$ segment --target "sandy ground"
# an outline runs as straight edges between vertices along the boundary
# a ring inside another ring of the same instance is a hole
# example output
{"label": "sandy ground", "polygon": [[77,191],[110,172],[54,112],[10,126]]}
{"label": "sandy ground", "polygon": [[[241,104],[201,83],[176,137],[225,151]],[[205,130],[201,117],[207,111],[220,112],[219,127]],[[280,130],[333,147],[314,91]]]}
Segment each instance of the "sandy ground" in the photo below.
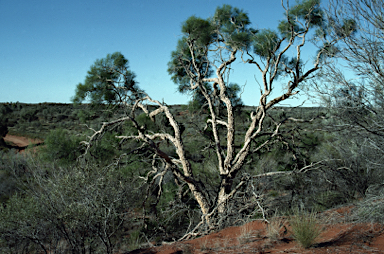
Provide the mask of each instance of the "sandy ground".
{"label": "sandy ground", "polygon": [[[202,253],[271,253],[301,253],[305,254],[314,253],[334,253],[338,254],[351,253],[384,253],[384,225],[348,223],[344,220],[345,214],[349,212],[350,207],[331,210],[322,214],[325,222],[321,225],[323,231],[313,247],[306,249],[299,246],[293,237],[285,218],[281,217],[279,222],[280,228],[280,232],[272,238],[266,223],[261,221],[254,221],[239,227],[230,227],[218,232],[193,240],[173,243],[151,248],[132,251],[128,253],[135,254],[151,254]],[[288,231],[280,225],[287,225]]]}

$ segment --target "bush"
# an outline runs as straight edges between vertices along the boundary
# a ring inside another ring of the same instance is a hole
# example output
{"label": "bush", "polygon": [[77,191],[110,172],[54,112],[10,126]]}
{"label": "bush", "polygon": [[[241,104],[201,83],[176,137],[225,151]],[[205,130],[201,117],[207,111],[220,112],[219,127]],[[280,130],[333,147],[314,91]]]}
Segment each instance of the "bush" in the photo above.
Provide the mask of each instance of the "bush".
{"label": "bush", "polygon": [[36,117],[37,111],[35,108],[22,108],[19,113],[21,119],[22,119],[27,122],[31,122],[32,121],[37,120],[37,115]]}
{"label": "bush", "polygon": [[318,224],[318,220],[315,213],[308,213],[300,212],[296,211],[294,215],[290,217],[290,223],[294,237],[299,244],[304,248],[308,248],[312,246],[315,242],[315,241],[321,233],[322,230]]}
{"label": "bush", "polygon": [[56,253],[112,253],[123,237],[124,229],[130,225],[130,209],[134,209],[134,204],[139,198],[140,194],[135,192],[135,183],[121,174],[118,170],[101,168],[93,166],[82,168],[77,167],[63,168],[54,168],[32,162],[26,165],[26,173],[21,178],[19,172],[14,172],[12,168],[7,168],[19,182],[19,192],[11,197],[5,205],[0,207],[0,242],[3,241],[0,251],[6,251],[2,247],[8,248],[8,252],[18,252],[24,248],[24,252],[30,252],[39,249],[46,253],[50,251]]}
{"label": "bush", "polygon": [[82,147],[80,144],[81,138],[70,134],[68,130],[62,129],[57,129],[51,131],[47,136],[45,140],[45,146],[41,150],[41,158],[46,161],[57,161],[61,165],[68,165],[74,162],[81,155]]}
{"label": "bush", "polygon": [[356,212],[354,213],[354,217],[359,221],[373,223],[377,223],[384,224],[384,188],[383,183],[379,185],[374,185],[369,188],[367,192],[367,198],[359,203],[358,203]]}

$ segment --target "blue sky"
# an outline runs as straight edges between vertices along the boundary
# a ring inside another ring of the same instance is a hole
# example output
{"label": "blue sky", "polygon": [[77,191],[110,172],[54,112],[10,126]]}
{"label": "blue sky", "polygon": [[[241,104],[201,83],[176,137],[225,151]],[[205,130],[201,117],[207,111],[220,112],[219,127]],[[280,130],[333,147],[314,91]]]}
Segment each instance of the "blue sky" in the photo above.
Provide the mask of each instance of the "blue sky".
{"label": "blue sky", "polygon": [[[169,104],[181,104],[187,101],[189,97],[176,93],[176,86],[171,81],[167,71],[167,66],[171,51],[175,49],[177,41],[181,36],[181,23],[193,15],[204,18],[212,16],[217,6],[228,4],[244,10],[248,13],[254,27],[259,29],[266,28],[276,28],[278,21],[282,19],[284,11],[279,0],[264,1],[256,0],[199,0],[195,1],[175,0],[158,1],[152,0],[64,0],[0,0],[0,102],[23,102],[28,103],[51,102],[69,103],[77,84],[84,81],[87,72],[96,59],[104,58],[109,53],[120,51],[129,61],[131,69],[137,74],[137,79],[143,89],[155,99],[163,100]],[[241,97],[246,105],[257,105],[258,101],[259,89],[254,77],[255,71],[249,69],[243,70],[243,64],[233,64],[234,72],[230,80],[246,87]]]}

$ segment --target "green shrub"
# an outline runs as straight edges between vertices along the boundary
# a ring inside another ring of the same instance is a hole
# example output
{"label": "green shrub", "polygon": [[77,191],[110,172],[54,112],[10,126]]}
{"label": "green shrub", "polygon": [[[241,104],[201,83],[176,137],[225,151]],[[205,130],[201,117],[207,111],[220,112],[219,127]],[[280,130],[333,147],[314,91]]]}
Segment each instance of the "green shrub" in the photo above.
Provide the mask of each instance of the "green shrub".
{"label": "green shrub", "polygon": [[140,245],[142,241],[141,236],[141,231],[139,230],[135,230],[131,232],[129,236],[129,246],[131,250],[134,250],[140,248]]}
{"label": "green shrub", "polygon": [[90,119],[90,115],[88,111],[83,110],[79,110],[77,114],[77,117],[81,123],[84,123]]}
{"label": "green shrub", "polygon": [[318,194],[315,198],[318,210],[321,211],[335,207],[338,205],[342,204],[347,203],[348,200],[346,198],[343,194],[343,193],[337,191],[327,190],[328,191],[323,191],[319,193]]}
{"label": "green shrub", "polygon": [[80,156],[82,151],[82,147],[80,144],[81,138],[70,134],[69,130],[61,129],[55,129],[50,132],[47,136],[45,140],[45,146],[42,147],[40,154],[42,159],[46,161],[55,161],[62,165],[68,165],[76,161],[76,159]]}
{"label": "green shrub", "polygon": [[26,122],[30,122],[36,120],[37,118],[36,113],[37,115],[37,110],[34,108],[30,108],[24,107],[26,108],[22,108],[19,113],[21,118],[22,119],[26,121]]}

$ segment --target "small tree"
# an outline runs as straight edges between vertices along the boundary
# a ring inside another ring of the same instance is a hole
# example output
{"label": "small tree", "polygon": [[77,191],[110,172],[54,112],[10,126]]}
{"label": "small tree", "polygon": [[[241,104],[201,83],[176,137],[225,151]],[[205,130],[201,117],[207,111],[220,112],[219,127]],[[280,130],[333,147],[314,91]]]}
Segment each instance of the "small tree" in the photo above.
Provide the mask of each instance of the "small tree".
{"label": "small tree", "polygon": [[[171,172],[182,196],[186,187],[196,201],[201,211],[202,220],[195,230],[199,231],[201,225],[208,225],[210,229],[217,228],[222,220],[222,215],[234,212],[229,204],[241,189],[247,185],[251,179],[287,173],[288,172],[270,172],[258,175],[243,174],[247,158],[252,154],[260,152],[280,136],[279,132],[283,124],[294,119],[286,118],[278,122],[268,113],[273,107],[297,94],[300,86],[313,76],[322,64],[322,60],[332,42],[320,47],[310,68],[304,65],[303,48],[308,43],[310,34],[324,34],[324,19],[319,0],[304,0],[292,7],[284,6],[285,14],[276,31],[268,29],[258,30],[252,28],[248,15],[242,10],[226,5],[217,8],[215,14],[207,20],[193,16],[187,19],[182,26],[183,35],[171,55],[168,70],[180,91],[189,91],[199,95],[207,106],[208,114],[204,126],[198,126],[199,133],[204,134],[206,143],[199,146],[204,150],[212,151],[210,158],[214,161],[214,176],[210,179],[207,171],[200,175],[193,166],[188,154],[199,152],[195,150],[189,151],[183,136],[183,126],[178,123],[167,105],[138,90],[136,100],[129,105],[130,113],[126,116],[111,122],[106,123],[86,142],[87,150],[108,130],[127,121],[131,122],[135,131],[118,136],[122,141],[133,140],[141,142],[143,147],[152,153],[152,170],[143,178],[158,186],[157,193],[161,197],[164,178],[167,172]],[[231,84],[228,80],[232,63],[237,61],[252,66],[261,74],[260,98],[255,102],[259,105],[250,112],[250,120],[247,126],[240,129],[236,124],[234,111],[236,102],[233,98]],[[164,116],[169,127],[168,131],[152,132],[136,121],[136,116],[142,112],[155,122],[159,116]],[[281,86],[282,92],[276,95],[271,92],[277,89],[277,80],[286,85]],[[225,109],[219,115],[217,109],[220,105]],[[170,143],[172,150],[163,149]]]}
{"label": "small tree", "polygon": [[76,89],[76,93],[72,100],[76,104],[88,99],[95,104],[106,103],[119,103],[130,100],[130,96],[132,91],[136,92],[138,90],[135,73],[129,70],[128,60],[119,52],[116,52],[112,54],[108,54],[106,58],[96,60],[89,71],[84,83],[79,83]]}

